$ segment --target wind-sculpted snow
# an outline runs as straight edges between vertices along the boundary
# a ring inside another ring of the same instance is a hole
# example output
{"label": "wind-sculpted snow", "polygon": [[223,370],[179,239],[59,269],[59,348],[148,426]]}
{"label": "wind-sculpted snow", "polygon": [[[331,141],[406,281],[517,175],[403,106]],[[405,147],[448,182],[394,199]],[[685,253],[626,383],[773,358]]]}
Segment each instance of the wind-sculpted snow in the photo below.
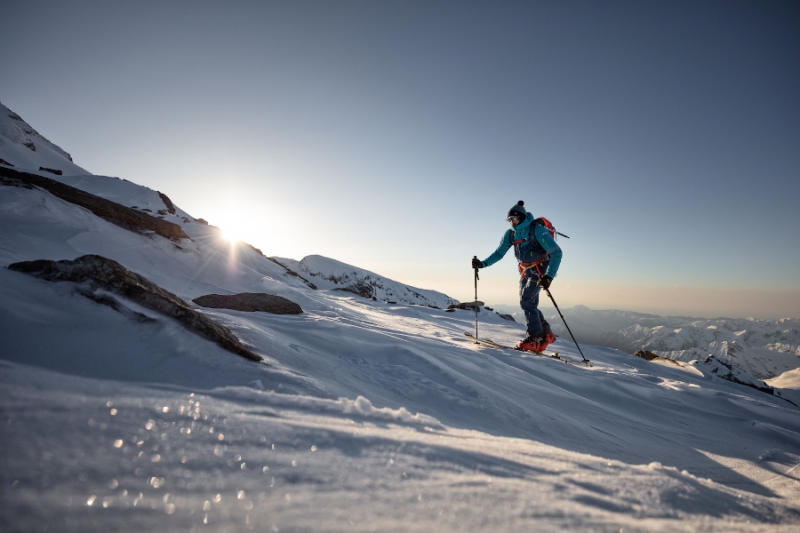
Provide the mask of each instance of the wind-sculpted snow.
{"label": "wind-sculpted snow", "polygon": [[451,305],[459,302],[442,293],[435,291],[415,288],[389,279],[369,271],[318,255],[304,257],[301,261],[277,257],[273,258],[279,263],[313,281],[316,286],[323,289],[345,290],[366,298],[372,298],[386,302],[446,308]]}

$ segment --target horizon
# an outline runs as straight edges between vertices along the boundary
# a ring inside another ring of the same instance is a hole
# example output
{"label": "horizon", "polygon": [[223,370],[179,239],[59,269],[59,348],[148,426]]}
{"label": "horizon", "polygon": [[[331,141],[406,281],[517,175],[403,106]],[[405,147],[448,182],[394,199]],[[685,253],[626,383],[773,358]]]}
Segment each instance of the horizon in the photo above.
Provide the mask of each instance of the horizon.
{"label": "horizon", "polygon": [[[182,209],[263,250],[266,255],[299,259],[312,254],[327,256],[413,286],[440,291],[464,302],[474,298],[470,258],[491,255],[507,227],[505,212],[521,198],[534,216],[546,216],[571,239],[558,239],[565,258],[551,290],[560,308],[583,306],[673,316],[777,319],[800,317],[800,215],[800,99],[800,4],[789,2],[727,4],[715,2],[618,5],[478,3],[314,3],[150,3],[121,6],[87,1],[71,3],[4,4],[0,9],[0,100],[92,174],[120,177],[165,193]],[[516,306],[517,274],[511,251],[500,263],[479,272],[478,300]]]}

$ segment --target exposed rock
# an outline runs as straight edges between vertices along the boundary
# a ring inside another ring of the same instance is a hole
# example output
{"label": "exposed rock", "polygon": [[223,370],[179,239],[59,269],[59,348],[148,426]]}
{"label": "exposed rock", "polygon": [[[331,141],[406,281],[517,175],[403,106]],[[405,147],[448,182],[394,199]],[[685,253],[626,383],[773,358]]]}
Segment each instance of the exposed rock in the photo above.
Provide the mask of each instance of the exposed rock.
{"label": "exposed rock", "polygon": [[[334,290],[338,290],[351,293],[371,300],[374,296],[374,288],[367,280],[357,280],[344,287],[335,288]],[[328,280],[332,282],[337,283],[340,281],[335,278]],[[393,302],[387,301],[387,303],[397,303]]]}
{"label": "exposed rock", "polygon": [[670,359],[659,356],[651,351],[645,350],[638,350],[632,355],[651,361],[657,360],[660,361],[667,361],[680,366],[677,362]]}
{"label": "exposed rock", "polygon": [[108,221],[129,230],[141,233],[147,233],[152,232],[174,241],[184,238],[189,238],[179,225],[157,218],[67,185],[52,179],[3,167],[0,167],[0,176],[19,180],[24,183],[41,188],[66,201],[85,208]]}
{"label": "exposed rock", "polygon": [[279,296],[262,293],[242,293],[231,295],[223,295],[213,294],[201,296],[192,300],[195,303],[203,307],[210,308],[219,308],[250,312],[266,312],[274,314],[301,314],[303,311],[299,305],[285,298]]}
{"label": "exposed rock", "polygon": [[310,255],[299,261],[287,258],[271,257],[273,261],[312,280],[316,288],[324,290],[343,290],[370,300],[375,299],[381,301],[395,301],[403,305],[418,305],[444,307],[451,304],[457,304],[456,300],[436,291],[420,289],[398,282],[363,269],[329,258],[317,255]]}
{"label": "exposed rock", "polygon": [[160,192],[161,191],[157,191],[161,199],[164,203],[166,207],[168,212],[171,214],[175,214],[176,212],[174,205],[170,199],[165,194]]}
{"label": "exposed rock", "polygon": [[1,158],[0,159],[0,164],[1,164],[14,167],[15,165]]}
{"label": "exposed rock", "polygon": [[500,318],[514,322],[516,322],[516,321],[513,316],[509,314],[497,313]]}
{"label": "exposed rock", "polygon": [[9,265],[8,269],[30,274],[49,281],[66,281],[80,283],[79,292],[84,295],[118,310],[118,306],[126,307],[125,315],[146,321],[144,316],[128,308],[121,302],[102,292],[107,291],[127,299],[148,309],[156,311],[179,321],[189,329],[208,338],[229,351],[250,360],[261,361],[261,357],[244,346],[240,342],[228,329],[194,309],[181,299],[140,275],[130,271],[115,261],[96,255],[86,255],[71,261],[65,260],[59,261],[41,260],[21,262]]}
{"label": "exposed rock", "polygon": [[287,274],[292,276],[297,277],[303,281],[310,288],[314,290],[318,290],[317,286],[282,263],[277,260],[276,258],[272,257],[267,257],[267,259],[280,266],[286,270]]}
{"label": "exposed rock", "polygon": [[480,301],[476,301],[472,302],[462,302],[458,304],[449,305],[447,309],[461,309],[466,310],[479,311],[480,307],[484,306],[484,302]]}
{"label": "exposed rock", "polygon": [[20,187],[32,190],[35,188],[33,186],[18,179],[13,178],[5,176],[0,172],[0,185]]}
{"label": "exposed rock", "polygon": [[56,175],[63,175],[63,171],[58,169],[53,169],[45,167],[40,166],[39,169],[41,171],[46,171]]}
{"label": "exposed rock", "polygon": [[23,145],[29,149],[35,152],[36,151],[36,147],[34,143],[30,140],[27,140],[23,142]]}

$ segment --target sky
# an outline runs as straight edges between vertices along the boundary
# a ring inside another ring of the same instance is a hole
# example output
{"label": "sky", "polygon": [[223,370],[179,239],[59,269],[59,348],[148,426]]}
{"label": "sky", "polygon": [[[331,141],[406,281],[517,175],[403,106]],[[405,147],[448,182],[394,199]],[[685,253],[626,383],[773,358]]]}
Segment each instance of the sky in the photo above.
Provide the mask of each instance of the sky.
{"label": "sky", "polygon": [[[439,290],[464,301],[475,298],[470,258],[490,256],[507,228],[506,211],[520,199],[535,216],[545,216],[571,239],[559,239],[565,255],[551,292],[561,306],[581,305],[665,314],[774,318],[800,315],[800,212],[800,2],[571,2],[386,2],[34,1],[0,3],[0,100],[92,173],[120,177],[162,191],[184,210],[234,233],[271,256],[299,258],[312,254],[325,255],[422,288]],[[515,304],[519,277],[511,251],[504,260],[481,272],[477,296],[488,303]]]}

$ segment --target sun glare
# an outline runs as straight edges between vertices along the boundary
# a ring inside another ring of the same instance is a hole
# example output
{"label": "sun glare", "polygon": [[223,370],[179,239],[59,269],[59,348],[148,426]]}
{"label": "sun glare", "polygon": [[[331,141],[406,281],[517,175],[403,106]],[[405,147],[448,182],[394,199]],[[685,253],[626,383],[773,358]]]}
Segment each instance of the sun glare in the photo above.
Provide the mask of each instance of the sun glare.
{"label": "sun glare", "polygon": [[242,240],[239,232],[236,231],[236,229],[228,225],[220,228],[221,232],[221,237],[230,243],[234,243]]}
{"label": "sun glare", "polygon": [[221,237],[232,244],[245,239],[248,229],[246,217],[234,209],[228,209],[214,217],[214,222],[220,229]]}

